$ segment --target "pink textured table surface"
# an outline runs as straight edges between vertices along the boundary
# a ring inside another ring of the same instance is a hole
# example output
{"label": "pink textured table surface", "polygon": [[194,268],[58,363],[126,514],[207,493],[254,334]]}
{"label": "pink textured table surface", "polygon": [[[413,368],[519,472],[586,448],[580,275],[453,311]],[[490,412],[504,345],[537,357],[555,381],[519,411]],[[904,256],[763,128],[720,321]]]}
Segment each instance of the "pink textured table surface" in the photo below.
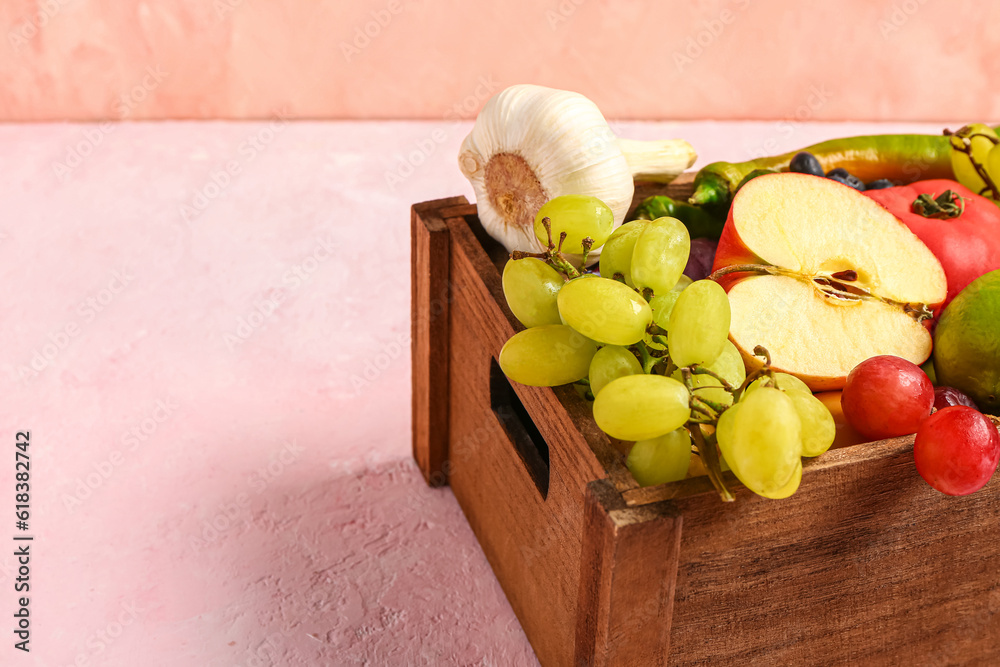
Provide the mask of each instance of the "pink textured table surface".
{"label": "pink textured table surface", "polygon": [[[450,490],[428,490],[410,459],[409,206],[416,201],[472,192],[453,163],[468,123],[275,123],[194,123],[0,126],[0,440],[8,450],[0,469],[0,496],[13,505],[14,433],[31,430],[31,654],[15,652],[9,629],[0,648],[0,663],[47,666],[472,665],[533,665],[534,656]],[[785,150],[837,135],[885,131],[939,131],[939,125],[757,123],[620,123],[614,129],[631,138],[686,137],[707,161]],[[0,613],[11,620],[16,572],[12,546],[0,549]],[[12,545],[13,507],[0,539]]]}

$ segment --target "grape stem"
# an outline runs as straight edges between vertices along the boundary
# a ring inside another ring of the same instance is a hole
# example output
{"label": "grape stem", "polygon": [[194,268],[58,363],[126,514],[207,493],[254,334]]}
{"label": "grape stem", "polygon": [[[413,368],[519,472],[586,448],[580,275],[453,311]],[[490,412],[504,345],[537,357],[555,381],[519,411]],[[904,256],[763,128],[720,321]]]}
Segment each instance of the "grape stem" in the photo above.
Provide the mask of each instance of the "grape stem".
{"label": "grape stem", "polygon": [[594,239],[590,237],[586,237],[582,240],[582,244],[584,251],[582,256],[581,265],[584,269],[586,269],[588,257],[593,247],[594,243]]}
{"label": "grape stem", "polygon": [[726,485],[722,475],[721,464],[714,443],[707,443],[698,425],[688,423],[687,428],[697,447],[699,455],[704,461],[710,479],[724,502],[732,502],[736,499]]}
{"label": "grape stem", "polygon": [[694,391],[692,370],[688,367],[683,367],[681,371],[684,382],[692,396],[690,403],[691,410],[708,416],[708,421],[702,421],[690,418],[686,427],[697,447],[700,456],[705,464],[710,479],[724,502],[733,502],[735,498],[725,485],[717,452],[714,444],[707,444],[701,431],[699,424],[703,423],[716,424],[716,417],[705,408],[697,404],[696,400],[701,401],[707,405],[711,403],[695,396]]}
{"label": "grape stem", "polygon": [[714,414],[708,409],[701,405],[699,405],[694,401],[698,398],[692,394],[692,400],[689,408],[693,411],[697,411],[709,419],[714,419]]}
{"label": "grape stem", "polygon": [[[979,194],[983,194],[989,189],[993,201],[1000,202],[1000,189],[993,181],[985,167],[973,158],[972,152],[971,137],[960,135],[967,128],[963,127],[957,132],[952,132],[946,129],[943,134],[946,136],[951,136],[960,140],[961,148],[952,141],[950,146],[957,151],[965,154],[978,175],[984,182],[986,187],[980,190]],[[995,145],[1000,143],[997,139],[981,134],[975,136],[981,136],[989,140]]]}
{"label": "grape stem", "polygon": [[771,361],[768,350],[762,346],[756,346],[754,350],[755,356],[761,356],[765,358],[765,365],[761,368],[754,371],[747,375],[743,383],[734,392],[734,401],[739,399],[751,383],[761,377],[765,377],[768,384],[773,384],[773,372],[770,367]]}
{"label": "grape stem", "polygon": [[691,374],[700,375],[702,374],[707,375],[719,381],[724,389],[730,392],[734,392],[734,387],[719,374],[705,367],[696,364],[690,367]]}
{"label": "grape stem", "polygon": [[790,277],[808,282],[824,296],[845,301],[855,301],[868,300],[879,301],[888,305],[899,307],[918,322],[932,318],[933,314],[925,304],[920,304],[900,302],[872,294],[869,290],[858,285],[849,285],[836,279],[835,276],[850,276],[849,272],[838,272],[834,274],[819,274],[808,276],[778,266],[758,264],[735,264],[718,269],[707,278],[716,281],[721,277],[735,273],[752,273]]}
{"label": "grape stem", "polygon": [[[552,238],[551,221],[549,217],[544,217],[541,222],[547,233],[547,250],[540,253],[532,253],[516,250],[511,253],[511,259],[516,260],[532,257],[542,260],[564,275],[568,279],[578,278],[581,274],[560,252],[567,233],[561,232],[558,248]],[[583,242],[584,249],[583,266],[585,266],[586,259],[593,244],[593,239],[586,237]]]}
{"label": "grape stem", "polygon": [[644,373],[648,374],[651,372],[652,368],[658,360],[658,358],[651,356],[645,345],[640,343],[638,347],[641,356],[640,360]]}
{"label": "grape stem", "polygon": [[[715,402],[700,396],[693,394],[693,397],[713,410],[716,415],[720,414],[728,407],[723,404]],[[701,387],[694,390],[696,391],[699,389],[710,389],[715,387]]]}

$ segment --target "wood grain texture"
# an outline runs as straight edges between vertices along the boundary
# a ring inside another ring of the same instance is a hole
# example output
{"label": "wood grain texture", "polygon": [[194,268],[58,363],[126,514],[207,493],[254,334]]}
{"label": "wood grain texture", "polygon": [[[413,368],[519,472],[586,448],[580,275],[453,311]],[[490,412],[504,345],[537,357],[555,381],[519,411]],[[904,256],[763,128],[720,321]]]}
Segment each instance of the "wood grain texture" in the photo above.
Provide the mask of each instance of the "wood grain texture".
{"label": "wood grain texture", "polygon": [[437,212],[441,207],[467,204],[465,197],[453,197],[414,205],[411,210],[411,347],[412,369],[412,440],[413,456],[430,486],[439,486],[448,482],[444,465],[447,459],[448,437],[448,386],[449,316],[449,243],[447,226]]}
{"label": "wood grain texture", "polygon": [[682,519],[674,507],[668,504],[648,505],[641,508],[628,508],[611,481],[593,481],[588,487],[581,563],[579,612],[577,618],[576,665],[611,667],[618,665],[666,665],[668,660],[674,593],[680,548]]}
{"label": "wood grain texture", "polygon": [[1000,542],[997,538],[997,509],[1000,505],[1000,485],[994,484],[966,498],[950,498],[933,490],[916,474],[907,438],[842,449],[806,469],[799,492],[787,501],[771,501],[736,488],[736,503],[722,504],[712,492],[673,501],[684,520],[671,646],[671,665],[722,664],[759,665],[1000,665]]}
{"label": "wood grain texture", "polygon": [[[837,449],[805,462],[801,489],[790,499],[775,502],[752,494],[726,473],[737,502],[722,503],[706,477],[640,489],[625,467],[622,450],[595,426],[588,405],[572,389],[511,386],[548,446],[548,497],[543,496],[490,403],[490,368],[505,341],[521,328],[503,299],[500,272],[507,254],[481,230],[468,204],[437,205],[450,214],[443,222],[448,243],[450,295],[445,366],[447,394],[428,393],[428,400],[446,402],[448,450],[436,449],[439,462],[542,665],[1000,665],[1000,542],[1000,481],[967,498],[948,498],[924,484],[912,461],[913,436]],[[430,255],[414,251],[415,262]]]}
{"label": "wood grain texture", "polygon": [[546,665],[572,665],[574,650],[581,542],[583,533],[584,492],[587,484],[606,473],[554,390],[511,384],[549,446],[549,484],[547,498],[543,499],[490,405],[489,368],[505,341],[521,327],[503,301],[500,274],[467,222],[461,219],[448,220],[452,247],[452,281],[449,437],[451,450],[448,466],[450,484],[540,661]]}

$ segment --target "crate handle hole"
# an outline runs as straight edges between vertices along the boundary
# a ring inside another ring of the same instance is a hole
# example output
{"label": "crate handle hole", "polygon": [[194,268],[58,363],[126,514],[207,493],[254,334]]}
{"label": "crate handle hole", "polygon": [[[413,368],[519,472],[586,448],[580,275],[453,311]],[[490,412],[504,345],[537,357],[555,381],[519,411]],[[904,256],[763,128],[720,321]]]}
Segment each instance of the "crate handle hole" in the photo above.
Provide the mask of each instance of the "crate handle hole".
{"label": "crate handle hole", "polygon": [[490,377],[490,394],[491,408],[517,452],[542,498],[547,499],[550,473],[549,447],[495,359],[491,358]]}

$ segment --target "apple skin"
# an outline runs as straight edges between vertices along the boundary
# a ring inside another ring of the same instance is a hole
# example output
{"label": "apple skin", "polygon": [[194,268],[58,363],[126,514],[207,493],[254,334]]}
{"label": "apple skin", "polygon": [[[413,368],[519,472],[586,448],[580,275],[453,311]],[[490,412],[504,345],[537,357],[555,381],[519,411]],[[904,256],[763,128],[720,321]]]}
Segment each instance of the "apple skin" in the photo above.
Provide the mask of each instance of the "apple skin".
{"label": "apple skin", "polygon": [[[733,207],[731,206],[718,243],[712,269],[713,273],[721,268],[737,264],[768,264],[748,248],[737,232],[733,218]],[[747,273],[733,273],[720,277],[717,281],[727,291],[739,280],[753,274]]]}
{"label": "apple skin", "polygon": [[[781,372],[793,375],[803,381],[813,393],[834,392],[842,390],[846,381],[846,376],[828,377],[814,376],[790,369],[783,368],[773,363],[770,368],[775,372]],[[765,363],[762,358],[753,355],[752,350],[744,350],[730,335],[730,340],[740,353],[743,359],[747,375],[763,368]]]}
{"label": "apple skin", "polygon": [[[990,200],[974,193],[955,181],[940,179],[915,182],[909,185],[863,192],[867,196],[881,204],[903,222],[936,256],[944,269],[948,284],[946,301],[934,313],[939,315],[950,301],[969,284],[981,275],[1000,268],[1000,208]],[[965,199],[965,210],[958,218],[942,220],[924,217],[912,211],[912,204],[920,194],[939,195],[950,189]]]}

